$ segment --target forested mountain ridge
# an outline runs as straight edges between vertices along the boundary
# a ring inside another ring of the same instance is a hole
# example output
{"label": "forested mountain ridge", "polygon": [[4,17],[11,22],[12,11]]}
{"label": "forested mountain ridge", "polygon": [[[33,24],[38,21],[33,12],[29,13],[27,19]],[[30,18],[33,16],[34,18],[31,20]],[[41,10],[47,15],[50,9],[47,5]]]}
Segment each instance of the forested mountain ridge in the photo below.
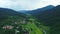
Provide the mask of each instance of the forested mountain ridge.
{"label": "forested mountain ridge", "polygon": [[32,13],[33,16],[43,24],[46,26],[47,26],[51,27],[50,34],[60,34],[60,30],[59,32],[60,28],[60,5],[57,6],[51,9],[40,12],[37,12],[38,10],[36,12],[38,13]]}
{"label": "forested mountain ridge", "polygon": [[25,13],[29,14],[33,14],[41,12],[48,10],[49,10],[55,7],[56,6],[50,5],[42,8],[40,8],[33,10],[29,11],[25,11]]}
{"label": "forested mountain ridge", "polygon": [[5,8],[0,8],[0,18],[6,17],[10,15],[11,16],[19,16],[24,17],[25,15],[26,14],[19,13],[16,11],[11,9]]}

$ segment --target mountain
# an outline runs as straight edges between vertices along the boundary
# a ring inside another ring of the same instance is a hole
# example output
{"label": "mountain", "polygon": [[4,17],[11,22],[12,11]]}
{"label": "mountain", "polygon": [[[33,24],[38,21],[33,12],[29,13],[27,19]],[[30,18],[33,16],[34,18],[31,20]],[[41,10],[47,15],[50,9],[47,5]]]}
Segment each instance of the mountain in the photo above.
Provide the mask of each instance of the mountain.
{"label": "mountain", "polygon": [[0,8],[0,18],[6,17],[10,15],[11,16],[16,16],[25,17],[25,14],[20,13],[11,9],[5,8]]}
{"label": "mountain", "polygon": [[36,10],[37,13],[32,13],[32,14],[35,18],[41,22],[42,22],[42,24],[46,25],[44,26],[49,26],[50,28],[50,34],[60,34],[60,5],[57,6],[51,9],[42,11],[43,12],[37,12],[41,10]]}
{"label": "mountain", "polygon": [[27,14],[28,11],[31,11],[29,10],[19,10],[21,11],[16,11],[24,14]]}
{"label": "mountain", "polygon": [[50,5],[42,8],[39,8],[35,10],[29,11],[25,11],[25,13],[30,14],[32,14],[42,12],[46,10],[49,10],[55,7],[52,5]]}
{"label": "mountain", "polygon": [[[53,8],[52,9],[41,12],[40,12],[33,14],[31,14],[40,20],[40,21],[48,23],[50,22],[53,23],[51,21],[55,20],[56,22],[55,18],[56,20],[57,19],[57,20],[58,22],[59,20],[58,21],[59,18],[58,19],[57,18],[57,17],[60,17],[60,6],[57,6]],[[48,22],[48,20],[49,20],[49,21]]]}

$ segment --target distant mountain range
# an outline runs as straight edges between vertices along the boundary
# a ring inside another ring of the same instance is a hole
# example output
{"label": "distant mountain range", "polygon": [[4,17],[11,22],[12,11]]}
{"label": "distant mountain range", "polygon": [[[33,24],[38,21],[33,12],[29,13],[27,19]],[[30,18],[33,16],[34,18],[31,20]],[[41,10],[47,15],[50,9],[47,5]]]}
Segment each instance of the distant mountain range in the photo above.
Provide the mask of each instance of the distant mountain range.
{"label": "distant mountain range", "polygon": [[58,22],[55,20],[59,20],[56,18],[59,18],[60,20],[60,5],[55,7],[51,5],[48,6],[40,9],[29,11],[25,12],[34,16],[34,17],[45,24],[45,23],[49,24],[51,22],[52,23],[54,21]]}
{"label": "distant mountain range", "polygon": [[41,12],[52,9],[53,8],[55,7],[52,5],[50,5],[42,8],[40,8],[30,11],[25,11],[25,13],[30,14],[38,13]]}
{"label": "distant mountain range", "polygon": [[20,13],[11,9],[5,8],[0,8],[0,19],[4,17],[6,17],[10,15],[11,16],[17,16],[24,17],[26,15],[21,13]]}
{"label": "distant mountain range", "polygon": [[34,10],[30,11],[27,11],[23,12],[25,11],[21,12],[23,11],[19,12],[15,11],[11,9],[4,8],[0,8],[0,21],[2,17],[3,18],[6,17],[10,15],[15,16],[25,17],[26,15],[24,14],[30,14],[43,24],[46,26],[50,26],[51,28],[51,34],[60,34],[60,5],[59,5],[55,7],[51,5],[48,6]]}
{"label": "distant mountain range", "polygon": [[[34,10],[30,11],[25,11],[25,13],[33,15],[36,19],[40,21],[46,25],[45,23],[49,24],[49,22],[51,22],[50,25],[53,21],[57,21],[55,22],[60,21],[57,19],[60,19],[60,5],[55,7],[51,5],[48,6]],[[18,12],[11,9],[4,8],[0,8],[0,18],[5,17],[9,15],[17,15],[22,17],[26,16],[24,13]]]}
{"label": "distant mountain range", "polygon": [[[29,13],[31,14],[36,18],[45,24],[45,23],[49,24],[49,22],[51,26],[53,22],[56,23],[53,21],[59,22],[60,18],[60,5],[58,6],[57,6],[53,8],[46,10],[41,11],[39,10],[35,10],[36,13]],[[39,13],[39,11],[40,11],[40,12]]]}

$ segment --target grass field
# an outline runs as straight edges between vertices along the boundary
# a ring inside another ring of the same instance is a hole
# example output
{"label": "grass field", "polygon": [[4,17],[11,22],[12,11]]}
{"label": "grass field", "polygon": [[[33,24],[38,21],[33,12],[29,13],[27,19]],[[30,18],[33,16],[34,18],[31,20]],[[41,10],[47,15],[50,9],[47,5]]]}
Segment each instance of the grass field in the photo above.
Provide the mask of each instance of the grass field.
{"label": "grass field", "polygon": [[24,25],[28,28],[29,28],[33,29],[28,33],[33,34],[43,34],[42,30],[39,29],[41,28],[39,28],[33,23],[30,24],[29,22],[27,25]]}

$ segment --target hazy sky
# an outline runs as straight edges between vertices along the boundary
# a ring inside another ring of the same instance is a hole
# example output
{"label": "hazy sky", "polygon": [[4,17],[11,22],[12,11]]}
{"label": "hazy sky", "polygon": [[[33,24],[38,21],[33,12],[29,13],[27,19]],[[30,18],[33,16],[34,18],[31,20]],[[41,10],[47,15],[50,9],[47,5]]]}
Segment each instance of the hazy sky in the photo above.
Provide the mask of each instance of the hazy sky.
{"label": "hazy sky", "polygon": [[16,10],[31,10],[39,8],[41,8],[48,5],[52,5],[57,6],[55,5],[60,5],[60,0],[0,0],[0,7],[8,8]]}

